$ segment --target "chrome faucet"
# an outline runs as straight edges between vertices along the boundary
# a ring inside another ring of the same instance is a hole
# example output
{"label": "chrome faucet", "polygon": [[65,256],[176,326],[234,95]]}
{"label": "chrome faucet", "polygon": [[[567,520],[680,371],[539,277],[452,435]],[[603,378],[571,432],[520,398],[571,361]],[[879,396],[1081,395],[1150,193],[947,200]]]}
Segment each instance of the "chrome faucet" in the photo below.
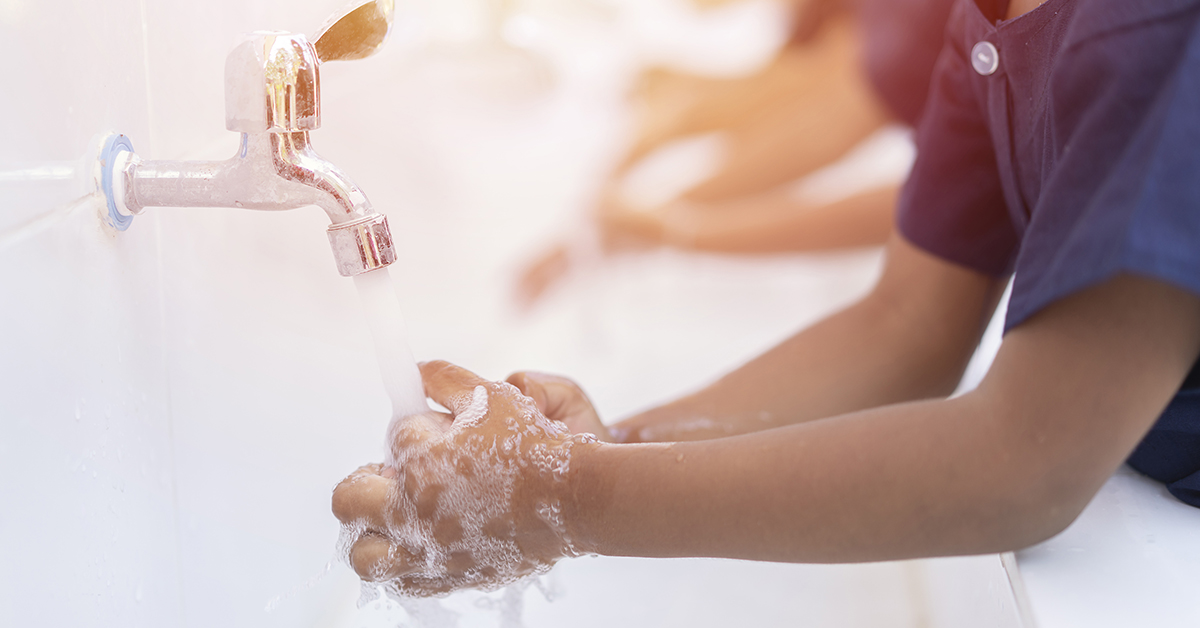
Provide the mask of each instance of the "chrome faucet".
{"label": "chrome faucet", "polygon": [[262,210],[286,210],[314,204],[324,210],[332,222],[327,231],[339,272],[347,277],[390,265],[396,258],[386,217],[374,211],[365,195],[343,172],[319,156],[310,146],[309,132],[320,127],[320,64],[327,61],[365,58],[380,49],[389,32],[394,10],[393,0],[369,0],[328,21],[312,44],[304,35],[273,31],[253,32],[227,56],[225,70],[226,129],[242,133],[238,151],[230,160],[212,162],[182,161],[145,161],[138,157],[127,137],[110,135],[101,151],[99,184],[107,199],[108,221],[119,230],[125,230],[146,207],[231,207]]}

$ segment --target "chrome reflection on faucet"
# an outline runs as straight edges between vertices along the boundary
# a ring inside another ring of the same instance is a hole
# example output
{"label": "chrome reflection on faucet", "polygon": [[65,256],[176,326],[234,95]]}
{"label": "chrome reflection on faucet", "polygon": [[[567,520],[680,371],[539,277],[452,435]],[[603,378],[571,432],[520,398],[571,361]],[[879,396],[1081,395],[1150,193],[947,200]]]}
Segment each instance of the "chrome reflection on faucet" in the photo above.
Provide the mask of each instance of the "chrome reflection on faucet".
{"label": "chrome reflection on faucet", "polygon": [[229,130],[247,133],[312,131],[320,127],[320,105],[319,60],[316,50],[303,35],[278,32],[259,32],[252,35],[228,55],[226,62],[226,125]]}
{"label": "chrome reflection on faucet", "polygon": [[356,5],[323,28],[315,45],[303,35],[271,31],[253,33],[229,54],[225,67],[226,127],[242,134],[238,153],[228,160],[216,162],[172,161],[143,161],[133,152],[132,145],[122,135],[110,138],[101,156],[99,181],[107,197],[111,223],[122,231],[145,207],[232,207],[262,210],[286,210],[314,204],[324,210],[331,220],[328,235],[340,274],[351,276],[389,265],[396,259],[387,219],[373,210],[365,195],[344,173],[318,155],[310,146],[308,132],[320,127],[320,64],[325,61],[362,58],[378,51],[391,27],[393,0],[377,0]]}

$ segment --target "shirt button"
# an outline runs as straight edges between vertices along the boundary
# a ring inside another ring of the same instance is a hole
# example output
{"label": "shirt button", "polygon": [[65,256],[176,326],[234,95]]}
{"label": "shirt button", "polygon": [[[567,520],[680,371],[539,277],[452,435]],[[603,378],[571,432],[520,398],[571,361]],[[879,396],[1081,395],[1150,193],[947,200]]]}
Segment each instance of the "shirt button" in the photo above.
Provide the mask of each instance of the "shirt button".
{"label": "shirt button", "polygon": [[999,54],[995,45],[987,41],[981,41],[974,46],[971,53],[971,62],[974,70],[979,74],[983,76],[988,76],[994,73],[998,69],[999,61]]}

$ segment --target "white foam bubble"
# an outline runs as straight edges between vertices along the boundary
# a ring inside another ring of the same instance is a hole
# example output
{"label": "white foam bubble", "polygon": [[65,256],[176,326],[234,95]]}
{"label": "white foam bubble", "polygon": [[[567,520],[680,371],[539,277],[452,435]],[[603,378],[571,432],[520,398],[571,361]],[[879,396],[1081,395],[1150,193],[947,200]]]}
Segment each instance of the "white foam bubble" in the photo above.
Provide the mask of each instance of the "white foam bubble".
{"label": "white foam bubble", "polygon": [[[732,435],[736,433],[736,428],[728,423],[701,416],[697,416],[665,424],[652,424],[636,428],[636,435],[639,442],[662,442],[678,440],[687,440],[689,436],[706,433],[714,433],[726,435]],[[626,439],[625,434],[619,432],[622,441]]]}
{"label": "white foam bubble", "polygon": [[460,429],[477,425],[487,414],[489,409],[488,404],[488,394],[486,388],[481,385],[475,387],[473,391],[472,400],[464,410],[455,417],[454,426]]}

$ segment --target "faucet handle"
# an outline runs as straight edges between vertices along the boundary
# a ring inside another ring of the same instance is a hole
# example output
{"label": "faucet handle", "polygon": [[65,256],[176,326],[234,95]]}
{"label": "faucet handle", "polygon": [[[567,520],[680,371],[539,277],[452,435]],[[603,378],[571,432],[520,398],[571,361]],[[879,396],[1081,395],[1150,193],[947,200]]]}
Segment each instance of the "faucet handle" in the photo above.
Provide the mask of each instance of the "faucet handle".
{"label": "faucet handle", "polygon": [[340,60],[355,60],[369,57],[380,49],[388,36],[394,16],[394,0],[353,0],[344,12],[332,16],[320,29],[315,39],[315,47],[319,58],[322,62]]}

